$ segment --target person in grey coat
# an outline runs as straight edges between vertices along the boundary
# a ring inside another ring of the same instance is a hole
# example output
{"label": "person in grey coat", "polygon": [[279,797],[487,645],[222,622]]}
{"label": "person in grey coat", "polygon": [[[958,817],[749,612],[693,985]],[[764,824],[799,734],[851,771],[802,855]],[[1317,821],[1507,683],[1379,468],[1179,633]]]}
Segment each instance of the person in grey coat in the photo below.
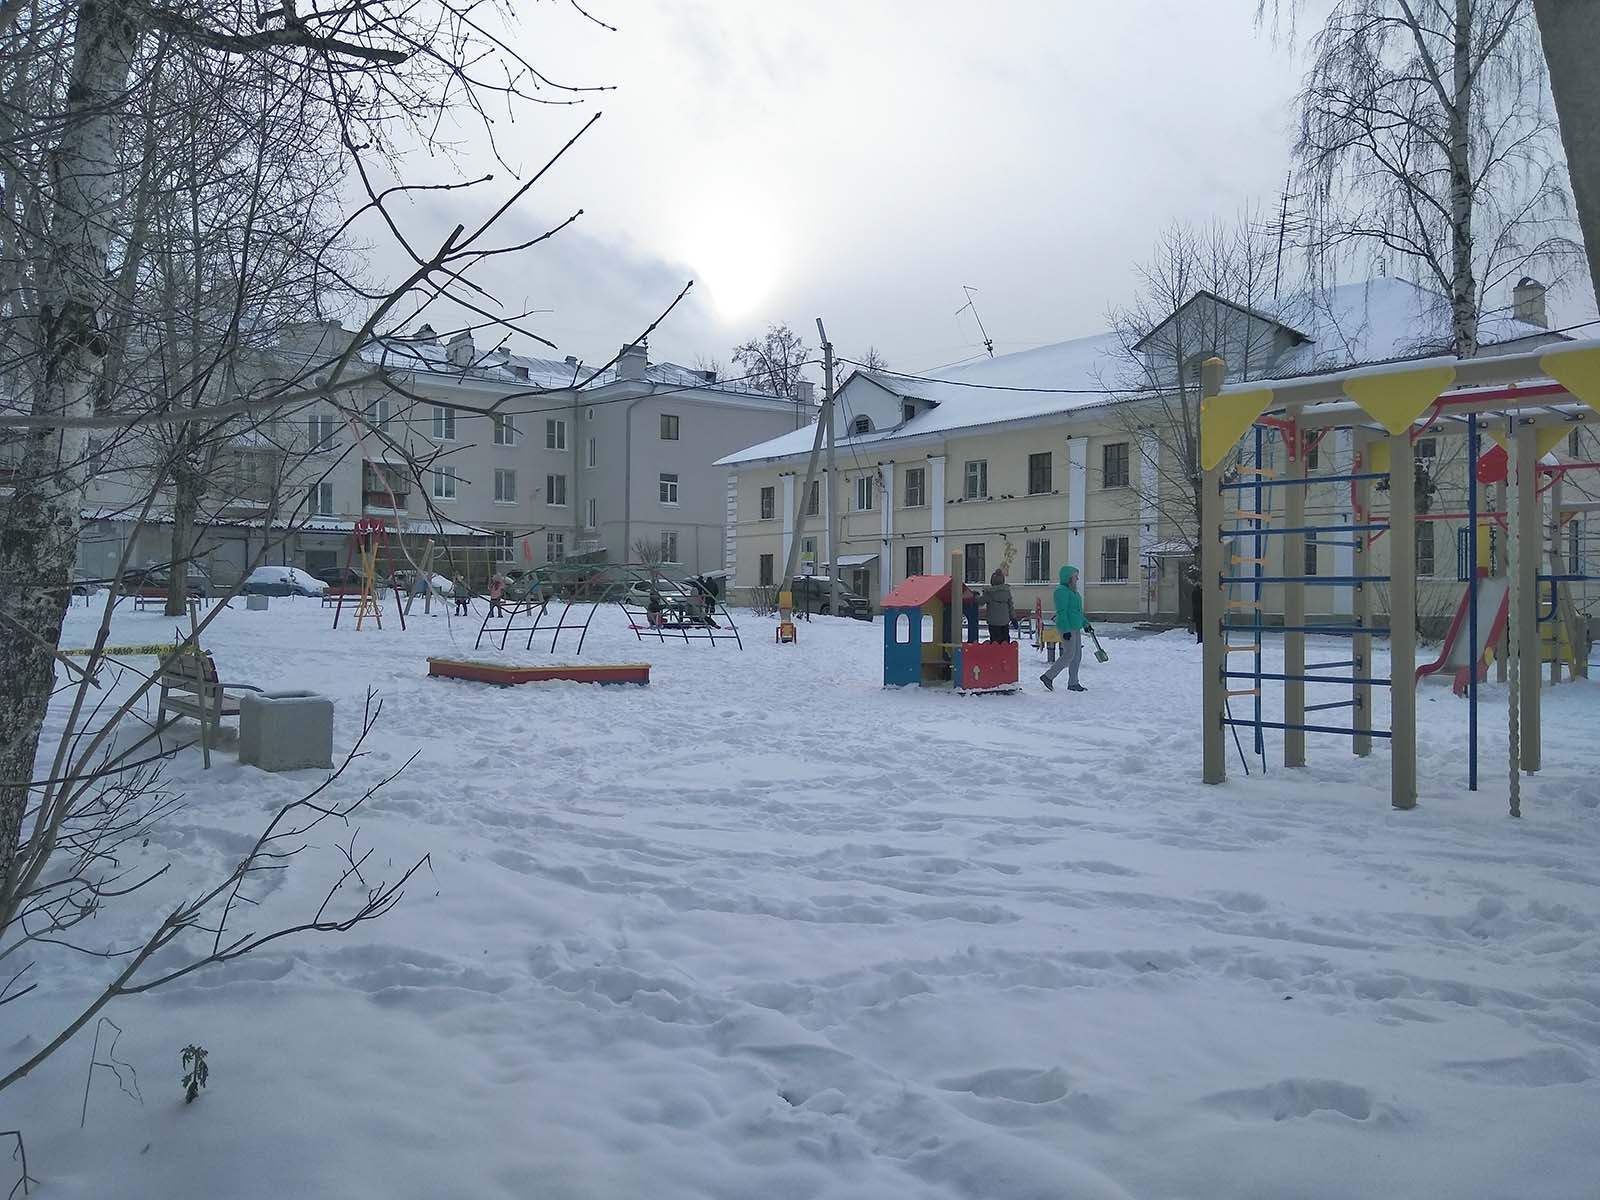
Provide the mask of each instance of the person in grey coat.
{"label": "person in grey coat", "polygon": [[1013,597],[1002,570],[993,571],[989,585],[984,590],[983,597],[987,612],[986,618],[990,631],[990,642],[1009,643],[1014,609]]}

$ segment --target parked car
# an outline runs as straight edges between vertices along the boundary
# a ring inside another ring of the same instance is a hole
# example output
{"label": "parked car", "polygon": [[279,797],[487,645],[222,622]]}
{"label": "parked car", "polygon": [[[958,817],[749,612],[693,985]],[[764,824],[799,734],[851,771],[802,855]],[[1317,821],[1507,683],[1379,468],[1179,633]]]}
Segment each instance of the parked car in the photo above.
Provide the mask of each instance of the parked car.
{"label": "parked car", "polygon": [[[311,572],[312,577],[324,583],[331,589],[357,591],[361,589],[364,577],[361,572],[352,568],[339,567]],[[380,575],[376,580],[376,590],[381,590],[389,586],[389,581]]]}
{"label": "parked car", "polygon": [[241,589],[246,594],[277,596],[320,596],[327,590],[328,584],[305,571],[291,566],[264,566],[256,567],[246,578]]}
{"label": "parked car", "polygon": [[[800,609],[821,615],[830,615],[830,579],[824,576],[802,576],[793,578],[792,589],[795,606]],[[841,583],[838,588],[840,615],[862,620],[870,620],[872,616],[872,604],[866,598],[852,592]]]}
{"label": "parked car", "polygon": [[[120,589],[123,595],[140,595],[148,597],[165,597],[170,591],[171,569],[166,565],[132,568],[122,573]],[[185,592],[189,597],[206,598],[212,594],[212,586],[208,573],[196,563],[188,563],[185,572]]]}

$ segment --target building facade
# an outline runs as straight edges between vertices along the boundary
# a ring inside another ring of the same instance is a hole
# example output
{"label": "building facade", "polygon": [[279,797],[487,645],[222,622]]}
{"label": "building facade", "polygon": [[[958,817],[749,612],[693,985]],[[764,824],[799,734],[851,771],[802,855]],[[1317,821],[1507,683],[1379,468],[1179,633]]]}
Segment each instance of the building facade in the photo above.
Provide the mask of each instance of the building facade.
{"label": "building facade", "polygon": [[[801,537],[800,561],[828,574],[827,515],[838,512],[837,570],[843,585],[876,601],[909,575],[948,572],[951,553],[961,553],[968,583],[1005,569],[1021,610],[1040,602],[1047,612],[1061,566],[1078,566],[1088,612],[1104,619],[1176,622],[1189,618],[1188,572],[1197,542],[1193,480],[1198,431],[1183,414],[1198,411],[1198,364],[1215,353],[1229,363],[1229,378],[1262,377],[1322,370],[1428,352],[1449,329],[1437,299],[1395,279],[1337,290],[1327,301],[1327,320],[1292,328],[1273,318],[1204,294],[1138,342],[1111,333],[989,360],[927,379],[858,370],[841,388],[835,409],[836,465],[803,496],[812,432],[803,429],[725,458],[732,472],[736,588],[776,587],[795,536]],[[1426,621],[1447,621],[1459,595],[1458,565],[1466,521],[1441,519],[1418,526],[1419,615]],[[1420,509],[1441,515],[1466,508],[1466,440],[1444,429],[1416,441],[1428,493]],[[1590,552],[1586,518],[1579,515],[1551,534],[1550,549],[1570,573],[1600,572],[1600,556]],[[1510,315],[1484,323],[1485,354],[1554,339],[1538,322]],[[1312,523],[1350,523],[1349,485],[1330,483],[1310,487],[1306,507]],[[1351,575],[1353,546],[1332,538],[1306,546],[1303,568],[1307,575]],[[1325,439],[1308,458],[1310,475],[1351,472],[1351,434],[1342,430]],[[1350,586],[1308,587],[1308,613],[1349,614],[1355,596]],[[1593,432],[1577,427],[1551,460],[1594,461]],[[1287,448],[1270,432],[1263,439],[1263,466],[1284,468]],[[1173,346],[1174,331],[1189,319],[1208,334]],[[1371,547],[1372,570],[1388,572],[1386,545],[1381,537]],[[1282,539],[1238,551],[1273,562]],[[1282,610],[1279,589],[1268,587],[1262,600],[1269,619]]]}

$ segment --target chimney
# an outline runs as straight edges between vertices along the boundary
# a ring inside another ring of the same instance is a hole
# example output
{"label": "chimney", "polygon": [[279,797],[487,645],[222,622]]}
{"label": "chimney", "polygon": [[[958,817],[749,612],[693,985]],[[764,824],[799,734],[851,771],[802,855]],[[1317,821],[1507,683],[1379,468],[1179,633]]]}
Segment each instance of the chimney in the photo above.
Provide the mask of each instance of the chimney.
{"label": "chimney", "polygon": [[425,324],[418,329],[414,336],[414,340],[423,344],[436,345],[439,341],[436,333],[430,324]]}
{"label": "chimney", "polygon": [[617,379],[622,380],[642,380],[645,376],[646,368],[648,364],[648,353],[647,342],[641,341],[624,345],[617,363]]}
{"label": "chimney", "polygon": [[572,355],[567,355],[564,360],[565,364],[570,367],[574,367],[578,366],[578,360],[576,356]]}
{"label": "chimney", "polygon": [[797,402],[806,405],[814,404],[813,393],[813,385],[812,381],[804,379],[795,380],[792,398]]}
{"label": "chimney", "polygon": [[454,335],[447,344],[446,353],[449,363],[458,368],[465,369],[473,365],[475,357],[475,346],[470,331],[463,331]]}
{"label": "chimney", "polygon": [[705,382],[715,384],[718,379],[718,374],[717,370],[708,368],[702,368],[696,372],[703,378]]}
{"label": "chimney", "polygon": [[1547,288],[1537,280],[1524,276],[1513,290],[1513,314],[1517,320],[1543,328],[1548,328],[1549,324],[1546,303]]}

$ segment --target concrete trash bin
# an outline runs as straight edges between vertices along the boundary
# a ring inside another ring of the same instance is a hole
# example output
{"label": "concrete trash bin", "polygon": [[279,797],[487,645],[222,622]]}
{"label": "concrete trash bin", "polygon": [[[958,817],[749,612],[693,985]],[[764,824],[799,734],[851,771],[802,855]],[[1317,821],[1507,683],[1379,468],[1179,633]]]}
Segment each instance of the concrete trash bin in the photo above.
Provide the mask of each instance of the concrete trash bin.
{"label": "concrete trash bin", "polygon": [[240,699],[239,762],[273,772],[314,768],[327,769],[332,767],[333,703],[331,699],[310,691],[244,693]]}
{"label": "concrete trash bin", "polygon": [[263,611],[269,609],[269,597],[264,594],[251,593],[246,596],[246,605],[247,611]]}

